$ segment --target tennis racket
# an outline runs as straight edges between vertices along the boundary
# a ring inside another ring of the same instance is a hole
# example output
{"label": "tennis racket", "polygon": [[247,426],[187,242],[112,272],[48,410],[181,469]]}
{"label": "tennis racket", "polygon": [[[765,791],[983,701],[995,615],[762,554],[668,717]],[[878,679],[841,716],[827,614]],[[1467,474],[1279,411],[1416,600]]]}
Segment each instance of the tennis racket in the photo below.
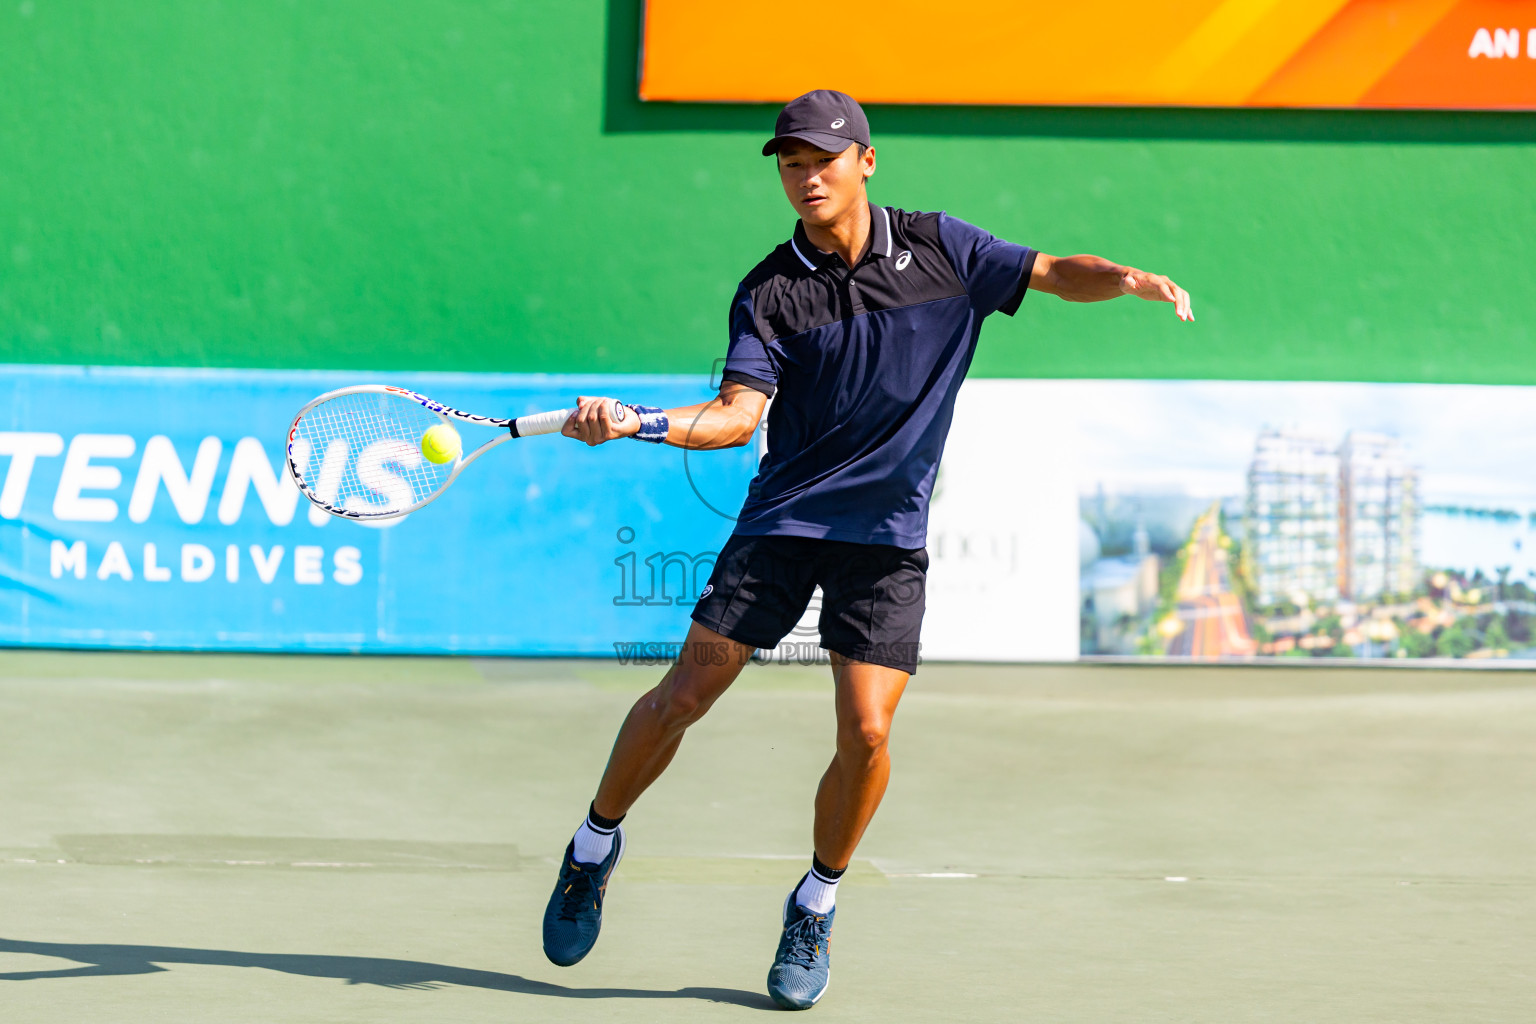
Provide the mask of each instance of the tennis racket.
{"label": "tennis racket", "polygon": [[[402,517],[423,507],[440,496],[467,466],[495,447],[511,439],[558,432],[575,409],[554,410],[506,420],[464,412],[403,388],[378,384],[346,387],[320,395],[301,408],[289,431],[286,451],[289,471],[305,498],[331,515],[358,520],[384,520]],[[449,461],[434,463],[423,456],[422,438],[430,428],[453,421],[493,428],[502,432],[465,455],[463,449]],[[623,422],[630,410],[616,401],[610,414],[615,422]]]}

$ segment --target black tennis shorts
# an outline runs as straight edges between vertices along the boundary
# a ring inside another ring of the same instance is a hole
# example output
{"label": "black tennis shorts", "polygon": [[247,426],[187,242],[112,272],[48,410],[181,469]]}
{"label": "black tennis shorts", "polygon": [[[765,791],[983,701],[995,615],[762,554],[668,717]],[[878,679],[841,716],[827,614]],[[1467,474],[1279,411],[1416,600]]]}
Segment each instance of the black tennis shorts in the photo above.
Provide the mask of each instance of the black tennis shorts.
{"label": "black tennis shorts", "polygon": [[803,616],[818,584],[823,596],[819,620],[821,647],[855,660],[882,665],[910,673],[916,670],[929,560],[926,550],[787,536],[732,536],[719,555],[707,585],[691,616],[694,621],[729,638],[760,649],[774,649]]}

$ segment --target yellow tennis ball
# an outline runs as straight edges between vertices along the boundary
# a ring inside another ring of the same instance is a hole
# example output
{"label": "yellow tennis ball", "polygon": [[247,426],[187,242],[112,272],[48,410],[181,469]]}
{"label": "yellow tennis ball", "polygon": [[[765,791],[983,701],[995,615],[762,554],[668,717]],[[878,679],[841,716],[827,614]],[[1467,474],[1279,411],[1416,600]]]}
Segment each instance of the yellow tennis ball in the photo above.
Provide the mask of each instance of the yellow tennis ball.
{"label": "yellow tennis ball", "polygon": [[451,462],[462,453],[462,441],[456,430],[448,423],[439,423],[429,428],[423,435],[420,442],[421,453],[432,463],[441,464]]}

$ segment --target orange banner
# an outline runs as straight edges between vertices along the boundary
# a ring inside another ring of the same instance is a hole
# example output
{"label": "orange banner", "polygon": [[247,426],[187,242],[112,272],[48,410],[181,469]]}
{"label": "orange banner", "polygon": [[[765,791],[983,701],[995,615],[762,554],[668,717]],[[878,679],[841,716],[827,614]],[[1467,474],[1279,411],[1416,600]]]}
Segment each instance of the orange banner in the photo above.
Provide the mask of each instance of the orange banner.
{"label": "orange banner", "polygon": [[864,102],[1026,105],[1109,105],[1536,109],[1536,0],[1165,0],[1160,6],[1116,9],[980,0],[935,4],[928,0],[885,0],[877,4],[810,10],[768,0],[646,0],[640,97],[645,100],[705,102],[784,101],[812,88],[840,88]]}

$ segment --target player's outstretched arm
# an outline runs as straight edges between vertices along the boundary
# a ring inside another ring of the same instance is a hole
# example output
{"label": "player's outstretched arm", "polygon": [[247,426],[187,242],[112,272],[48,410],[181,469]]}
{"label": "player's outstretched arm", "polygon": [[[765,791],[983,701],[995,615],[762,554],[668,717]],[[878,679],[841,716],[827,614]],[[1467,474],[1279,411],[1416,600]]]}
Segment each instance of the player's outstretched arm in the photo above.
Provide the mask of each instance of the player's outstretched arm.
{"label": "player's outstretched arm", "polygon": [[1174,303],[1176,313],[1181,320],[1194,321],[1189,294],[1166,276],[1153,274],[1091,255],[1057,257],[1038,252],[1031,275],[1029,288],[1076,302],[1093,302],[1116,298],[1122,295],[1133,295],[1152,301]]}
{"label": "player's outstretched arm", "polygon": [[[766,397],[760,392],[733,382],[725,382],[716,398],[707,403],[665,410],[668,426],[665,443],[678,447],[699,450],[735,447],[748,444],[766,406]],[[639,418],[631,412],[617,423],[612,416],[613,399],[605,397],[579,396],[577,409],[562,428],[562,433],[592,446],[618,438],[634,436],[640,429]]]}

